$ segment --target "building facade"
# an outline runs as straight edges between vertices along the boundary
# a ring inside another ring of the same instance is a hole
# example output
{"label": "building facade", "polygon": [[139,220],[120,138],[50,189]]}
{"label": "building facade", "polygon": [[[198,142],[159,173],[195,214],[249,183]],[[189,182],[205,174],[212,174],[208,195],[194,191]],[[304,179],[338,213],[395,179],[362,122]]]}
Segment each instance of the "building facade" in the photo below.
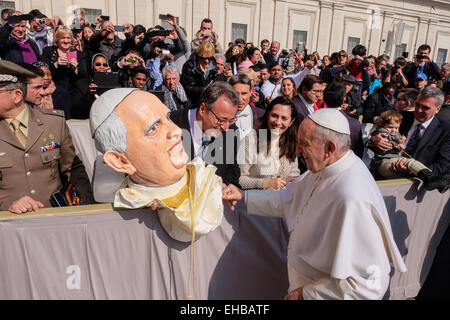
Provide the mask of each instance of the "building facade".
{"label": "building facade", "polygon": [[295,48],[297,43],[305,41],[309,52],[318,51],[320,55],[328,54],[342,49],[349,51],[357,44],[364,44],[368,49],[369,54],[377,55],[385,53],[392,57],[397,57],[406,52],[411,60],[419,45],[426,43],[432,47],[431,57],[439,64],[449,60],[450,40],[450,0],[383,0],[373,1],[359,0],[172,0],[17,0],[13,1],[0,1],[0,8],[11,7],[24,12],[34,9],[39,9],[48,16],[60,16],[65,21],[71,21],[74,7],[85,8],[91,22],[97,14],[109,15],[114,23],[121,24],[128,22],[134,24],[143,24],[146,28],[160,23],[159,14],[171,13],[179,18],[179,24],[184,27],[190,39],[198,30],[202,19],[206,17],[211,18],[223,46],[239,37],[256,44],[265,39],[280,41],[282,48]]}

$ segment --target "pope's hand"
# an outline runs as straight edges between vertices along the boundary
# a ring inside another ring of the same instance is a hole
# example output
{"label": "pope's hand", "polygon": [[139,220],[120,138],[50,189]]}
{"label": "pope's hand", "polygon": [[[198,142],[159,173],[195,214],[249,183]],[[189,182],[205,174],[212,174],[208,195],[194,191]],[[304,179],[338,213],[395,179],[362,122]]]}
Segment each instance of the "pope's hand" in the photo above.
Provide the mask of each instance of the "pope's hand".
{"label": "pope's hand", "polygon": [[234,212],[237,201],[245,199],[244,198],[244,192],[235,186],[231,184],[222,189],[222,196],[223,200],[227,203],[232,211]]}

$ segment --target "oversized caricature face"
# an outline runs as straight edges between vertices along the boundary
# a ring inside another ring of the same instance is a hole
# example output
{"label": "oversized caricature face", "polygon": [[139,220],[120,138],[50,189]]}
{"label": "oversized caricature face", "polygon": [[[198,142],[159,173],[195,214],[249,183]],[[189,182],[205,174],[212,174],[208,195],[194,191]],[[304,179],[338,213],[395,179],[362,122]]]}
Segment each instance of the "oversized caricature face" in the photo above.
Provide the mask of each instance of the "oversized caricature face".
{"label": "oversized caricature face", "polygon": [[127,148],[125,154],[125,161],[129,162],[124,171],[130,175],[133,181],[149,186],[164,186],[172,184],[180,180],[186,174],[186,163],[188,159],[187,155],[184,150],[181,137],[181,129],[170,120],[169,115],[169,110],[156,96],[144,91],[135,91],[130,95],[116,108],[115,112],[120,118],[126,127],[127,133]]}

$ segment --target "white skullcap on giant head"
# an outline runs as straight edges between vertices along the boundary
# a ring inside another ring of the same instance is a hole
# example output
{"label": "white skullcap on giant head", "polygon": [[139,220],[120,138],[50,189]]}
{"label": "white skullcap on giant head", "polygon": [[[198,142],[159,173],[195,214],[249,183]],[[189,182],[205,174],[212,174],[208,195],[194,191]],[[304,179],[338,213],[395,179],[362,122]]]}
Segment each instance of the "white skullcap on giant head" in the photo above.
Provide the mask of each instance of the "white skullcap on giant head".
{"label": "white skullcap on giant head", "polygon": [[316,111],[308,116],[312,121],[319,125],[328,129],[330,129],[339,133],[346,134],[350,135],[349,123],[347,119],[339,110],[332,108],[324,108]]}
{"label": "white skullcap on giant head", "polygon": [[94,137],[97,129],[114,111],[120,103],[134,91],[139,90],[134,88],[118,88],[109,90],[100,96],[93,104],[90,111],[90,125],[92,137]]}

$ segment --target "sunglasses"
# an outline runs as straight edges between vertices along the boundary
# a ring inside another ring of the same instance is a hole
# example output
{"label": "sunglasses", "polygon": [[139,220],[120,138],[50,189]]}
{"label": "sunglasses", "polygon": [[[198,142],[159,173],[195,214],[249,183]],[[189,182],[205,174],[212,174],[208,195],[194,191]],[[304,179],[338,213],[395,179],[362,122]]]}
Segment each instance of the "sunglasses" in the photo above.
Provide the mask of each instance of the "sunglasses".
{"label": "sunglasses", "polygon": [[204,61],[207,60],[211,60],[215,57],[199,57],[199,59]]}
{"label": "sunglasses", "polygon": [[108,64],[104,63],[103,64],[101,63],[95,63],[95,66],[100,67],[98,66],[108,67]]}

